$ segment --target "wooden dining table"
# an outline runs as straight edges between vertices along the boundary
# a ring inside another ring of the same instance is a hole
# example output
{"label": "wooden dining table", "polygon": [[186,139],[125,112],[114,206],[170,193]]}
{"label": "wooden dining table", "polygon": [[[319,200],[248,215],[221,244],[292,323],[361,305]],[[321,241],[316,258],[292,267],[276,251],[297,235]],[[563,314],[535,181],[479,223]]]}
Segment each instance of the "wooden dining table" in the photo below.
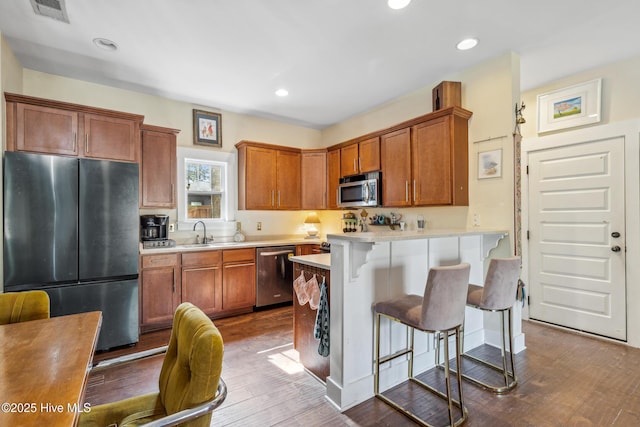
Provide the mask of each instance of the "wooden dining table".
{"label": "wooden dining table", "polygon": [[80,412],[90,410],[90,406],[84,404],[84,394],[87,380],[100,330],[102,319],[101,311],[84,313],[4,325],[0,325],[0,426],[71,426],[76,425]]}

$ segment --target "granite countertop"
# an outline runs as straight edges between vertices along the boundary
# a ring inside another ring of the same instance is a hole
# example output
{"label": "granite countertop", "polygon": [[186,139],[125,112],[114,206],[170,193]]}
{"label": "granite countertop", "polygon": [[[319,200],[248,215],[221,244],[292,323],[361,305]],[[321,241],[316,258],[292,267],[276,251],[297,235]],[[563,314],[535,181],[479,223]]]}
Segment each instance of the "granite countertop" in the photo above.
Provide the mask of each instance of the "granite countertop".
{"label": "granite countertop", "polygon": [[295,237],[293,238],[271,239],[236,242],[219,242],[215,241],[211,243],[203,244],[178,244],[174,247],[149,248],[145,250],[140,243],[139,251],[140,255],[159,254],[177,252],[187,252],[211,250],[232,249],[250,248],[289,245],[314,244],[319,244],[320,240],[312,240]]}
{"label": "granite countertop", "polygon": [[331,266],[331,253],[324,253],[322,254],[316,254],[296,256],[290,257],[290,260],[297,263],[314,267],[322,269],[330,270]]}
{"label": "granite countertop", "polygon": [[367,243],[390,241],[415,240],[443,237],[449,237],[469,235],[498,234],[508,235],[509,231],[502,229],[469,228],[467,229],[429,229],[421,231],[390,231],[368,232],[359,232],[340,234],[329,234],[326,240],[346,240],[356,242],[369,242]]}

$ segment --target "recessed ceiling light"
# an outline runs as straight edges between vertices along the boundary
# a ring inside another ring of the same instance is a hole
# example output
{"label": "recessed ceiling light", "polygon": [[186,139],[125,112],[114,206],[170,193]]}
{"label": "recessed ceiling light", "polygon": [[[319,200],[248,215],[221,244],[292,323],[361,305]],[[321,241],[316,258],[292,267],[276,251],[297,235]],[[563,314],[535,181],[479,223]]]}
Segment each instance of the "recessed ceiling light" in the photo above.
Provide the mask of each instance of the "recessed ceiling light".
{"label": "recessed ceiling light", "polygon": [[285,89],[278,89],[275,93],[276,95],[280,97],[284,97],[288,96],[288,91]]}
{"label": "recessed ceiling light", "polygon": [[400,9],[405,8],[409,4],[411,0],[388,0],[388,6],[392,9]]}
{"label": "recessed ceiling light", "polygon": [[456,45],[457,49],[462,50],[468,50],[473,48],[474,47],[478,44],[478,39],[474,38],[468,38],[461,41]]}
{"label": "recessed ceiling light", "polygon": [[105,50],[114,51],[118,49],[118,47],[116,43],[110,40],[103,38],[93,38],[93,43],[100,48]]}

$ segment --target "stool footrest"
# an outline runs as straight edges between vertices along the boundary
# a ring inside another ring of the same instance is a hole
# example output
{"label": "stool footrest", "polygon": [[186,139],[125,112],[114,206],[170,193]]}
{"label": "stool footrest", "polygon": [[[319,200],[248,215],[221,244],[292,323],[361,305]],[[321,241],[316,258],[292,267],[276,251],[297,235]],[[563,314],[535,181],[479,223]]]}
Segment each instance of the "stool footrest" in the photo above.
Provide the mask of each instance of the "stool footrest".
{"label": "stool footrest", "polygon": [[[493,392],[497,394],[505,393],[513,389],[517,384],[517,378],[512,371],[507,371],[505,375],[502,367],[496,365],[464,352],[461,357],[472,360],[507,376],[508,379],[505,385],[501,386],[495,386],[472,377],[464,373],[461,373],[461,377],[485,389]],[[453,368],[449,368],[451,373],[457,374],[457,370]],[[437,367],[444,370],[444,364],[438,363]]]}
{"label": "stool footrest", "polygon": [[386,357],[381,357],[379,363],[380,365],[395,359],[404,355],[412,353],[412,349],[404,349],[392,354],[385,356]]}
{"label": "stool footrest", "polygon": [[[381,393],[377,393],[375,397],[383,401],[414,421],[420,425],[428,427],[434,427],[433,425],[428,423],[407,409]],[[414,377],[410,377],[409,381],[413,382],[447,402],[447,398],[446,394],[441,392],[440,391],[421,381]],[[453,427],[461,426],[467,419],[468,415],[468,411],[466,407],[461,407],[460,402],[452,398],[451,401],[456,407],[461,408],[461,417],[453,423]]]}

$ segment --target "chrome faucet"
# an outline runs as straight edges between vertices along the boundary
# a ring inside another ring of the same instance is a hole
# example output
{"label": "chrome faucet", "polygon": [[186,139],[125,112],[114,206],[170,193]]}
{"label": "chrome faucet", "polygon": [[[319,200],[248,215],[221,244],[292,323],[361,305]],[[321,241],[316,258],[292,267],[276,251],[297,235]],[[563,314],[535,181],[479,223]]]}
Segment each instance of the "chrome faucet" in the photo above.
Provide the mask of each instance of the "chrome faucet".
{"label": "chrome faucet", "polygon": [[202,221],[198,221],[194,224],[193,231],[197,230],[196,229],[196,227],[199,223],[202,224],[204,231],[204,236],[202,240],[202,243],[205,244],[207,243],[207,237],[206,226],[204,222]]}

